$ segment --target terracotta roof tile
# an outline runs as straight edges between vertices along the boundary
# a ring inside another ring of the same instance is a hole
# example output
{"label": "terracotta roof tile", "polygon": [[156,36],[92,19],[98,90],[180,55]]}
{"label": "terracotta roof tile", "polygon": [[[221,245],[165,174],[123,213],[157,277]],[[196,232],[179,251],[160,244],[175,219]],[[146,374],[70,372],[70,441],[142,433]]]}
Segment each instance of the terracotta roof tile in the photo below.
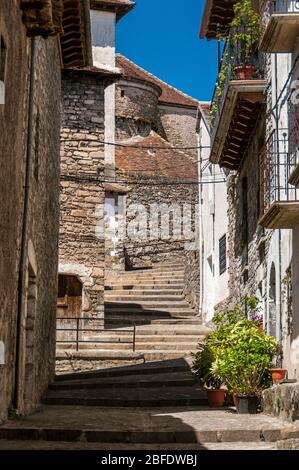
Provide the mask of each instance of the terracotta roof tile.
{"label": "terracotta roof tile", "polygon": [[210,119],[211,103],[209,102],[199,102],[199,106],[200,110],[204,116],[207,122],[210,123]]}
{"label": "terracotta roof tile", "polygon": [[159,99],[160,103],[164,103],[197,109],[198,107],[198,101],[194,99],[180,91],[138,66],[127,58],[120,54],[117,54],[116,59],[116,66],[122,69],[125,77],[132,78],[152,83],[159,87],[162,91]]}
{"label": "terracotta roof tile", "polygon": [[[197,159],[189,154],[181,150],[174,150],[169,143],[156,133],[152,131],[148,136],[142,139],[132,139],[124,144],[131,145],[143,147],[154,147],[152,149],[129,147],[116,147],[116,168],[124,173],[135,174],[141,176],[160,176],[175,179],[197,181]],[[162,149],[155,149],[155,147],[166,147]]]}

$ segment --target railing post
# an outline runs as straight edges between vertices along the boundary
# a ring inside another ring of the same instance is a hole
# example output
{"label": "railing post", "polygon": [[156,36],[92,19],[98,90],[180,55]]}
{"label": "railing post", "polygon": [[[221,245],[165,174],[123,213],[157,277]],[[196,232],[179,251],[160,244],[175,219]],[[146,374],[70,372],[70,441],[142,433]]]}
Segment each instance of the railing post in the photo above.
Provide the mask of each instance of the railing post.
{"label": "railing post", "polygon": [[136,347],[135,343],[136,339],[136,325],[134,322],[133,327],[133,352],[135,352]]}
{"label": "railing post", "polygon": [[76,350],[78,353],[79,349],[79,323],[80,319],[78,317],[76,320],[77,329],[76,330]]}

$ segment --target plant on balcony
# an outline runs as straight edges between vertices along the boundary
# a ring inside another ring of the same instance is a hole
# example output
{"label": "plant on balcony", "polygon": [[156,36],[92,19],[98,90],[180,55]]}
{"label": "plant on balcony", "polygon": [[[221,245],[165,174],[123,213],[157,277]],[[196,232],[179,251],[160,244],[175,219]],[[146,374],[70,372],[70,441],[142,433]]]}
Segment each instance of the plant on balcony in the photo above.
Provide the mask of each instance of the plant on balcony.
{"label": "plant on balcony", "polygon": [[245,0],[236,3],[234,6],[234,18],[231,23],[231,31],[230,40],[232,45],[235,49],[235,56],[237,64],[235,70],[238,79],[242,79],[253,78],[256,70],[254,65],[252,65],[252,59],[256,50],[260,35],[260,16],[253,7],[251,0]]}

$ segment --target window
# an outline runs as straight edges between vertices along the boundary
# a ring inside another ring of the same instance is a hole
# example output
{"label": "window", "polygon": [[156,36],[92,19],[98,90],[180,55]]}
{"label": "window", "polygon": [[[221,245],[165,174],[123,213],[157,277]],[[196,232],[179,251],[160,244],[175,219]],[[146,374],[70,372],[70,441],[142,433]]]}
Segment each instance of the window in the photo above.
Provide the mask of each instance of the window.
{"label": "window", "polygon": [[35,147],[34,151],[35,155],[34,166],[34,174],[36,181],[37,182],[38,182],[39,176],[39,168],[40,160],[39,162],[40,152],[40,119],[39,112],[37,112],[35,123]]}
{"label": "window", "polygon": [[5,103],[5,78],[6,58],[6,46],[3,38],[1,35],[0,40],[0,105]]}
{"label": "window", "polygon": [[1,35],[0,40],[0,81],[4,82],[5,81],[5,77],[6,59],[6,46],[3,38]]}
{"label": "window", "polygon": [[248,184],[247,177],[242,178],[242,244],[243,248],[247,248],[248,240]]}
{"label": "window", "polygon": [[121,90],[121,97],[124,97],[125,95],[125,94],[124,90]]}
{"label": "window", "polygon": [[226,234],[224,234],[219,240],[219,271],[220,275],[224,273],[226,271],[227,267],[226,245]]}

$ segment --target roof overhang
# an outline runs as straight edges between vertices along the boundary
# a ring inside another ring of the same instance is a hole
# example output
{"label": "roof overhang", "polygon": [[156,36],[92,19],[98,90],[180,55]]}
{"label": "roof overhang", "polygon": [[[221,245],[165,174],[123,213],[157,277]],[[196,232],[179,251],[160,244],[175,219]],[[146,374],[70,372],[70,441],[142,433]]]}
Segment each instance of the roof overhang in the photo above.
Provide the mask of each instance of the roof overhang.
{"label": "roof overhang", "polygon": [[234,14],[233,6],[236,0],[206,0],[200,29],[200,38],[217,39],[218,32],[222,33],[228,30],[230,24],[233,18]]}
{"label": "roof overhang", "polygon": [[255,79],[251,80],[235,80],[229,82],[218,121],[213,125],[214,129],[212,133],[211,152],[210,161],[214,163],[232,170],[238,169],[248,144],[251,135],[256,124],[259,113],[265,101],[266,80]]}
{"label": "roof overhang", "polygon": [[115,12],[117,20],[121,18],[129,12],[134,8],[136,4],[135,3],[130,1],[131,0],[91,0],[90,3],[90,8],[93,10],[102,10],[106,11]]}
{"label": "roof overhang", "polygon": [[62,22],[63,28],[63,33],[60,38],[62,61],[64,67],[84,67],[92,64],[91,41],[89,0],[64,0],[64,6]]}
{"label": "roof overhang", "polygon": [[108,69],[100,68],[94,66],[90,66],[80,67],[72,66],[74,67],[67,67],[63,69],[63,73],[68,74],[72,74],[79,73],[85,75],[95,76],[99,77],[112,79],[114,80],[118,80],[122,75],[120,71],[113,71]]}

